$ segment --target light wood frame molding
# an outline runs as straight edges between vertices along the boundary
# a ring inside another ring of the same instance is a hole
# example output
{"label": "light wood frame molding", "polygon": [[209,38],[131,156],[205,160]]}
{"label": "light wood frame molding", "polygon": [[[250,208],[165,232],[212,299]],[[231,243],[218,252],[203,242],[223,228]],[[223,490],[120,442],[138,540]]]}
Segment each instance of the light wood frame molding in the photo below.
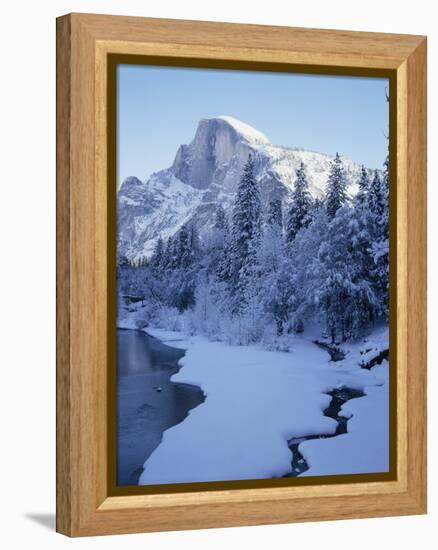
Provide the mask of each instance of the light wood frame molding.
{"label": "light wood frame molding", "polygon": [[[308,521],[426,513],[426,38],[422,36],[354,32],[83,14],[72,14],[57,18],[57,531],[72,536],[281,523]],[[181,59],[197,59],[342,68],[347,73],[355,68],[393,71],[397,82],[396,216],[395,239],[397,270],[396,298],[397,332],[396,338],[397,422],[397,480],[362,483],[348,483],[124,496],[109,496],[107,488],[107,260],[107,54],[145,55]]]}

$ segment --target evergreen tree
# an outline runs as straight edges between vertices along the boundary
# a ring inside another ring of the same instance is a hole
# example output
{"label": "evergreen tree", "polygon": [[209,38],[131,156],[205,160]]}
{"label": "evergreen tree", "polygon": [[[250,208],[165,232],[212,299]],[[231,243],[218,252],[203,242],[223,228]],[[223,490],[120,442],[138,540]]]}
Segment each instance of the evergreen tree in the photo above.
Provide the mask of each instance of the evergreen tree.
{"label": "evergreen tree", "polygon": [[228,223],[226,215],[224,208],[220,205],[219,204],[216,210],[214,223],[213,227],[217,230],[219,231],[228,232]]}
{"label": "evergreen tree", "polygon": [[183,225],[178,233],[178,244],[176,250],[176,266],[180,268],[186,269],[191,266],[194,260],[193,237],[192,228],[190,228],[186,225]]}
{"label": "evergreen tree", "polygon": [[374,229],[375,223],[375,217],[370,210],[368,206],[370,182],[368,178],[367,187],[362,184],[357,195],[354,197],[353,204],[350,214],[350,222],[356,230],[356,235],[352,244],[355,249],[356,259],[358,266],[358,270],[360,267],[360,276],[364,279],[372,282],[374,278],[374,263],[372,255],[372,248],[375,237],[375,233]]}
{"label": "evergreen tree", "polygon": [[319,258],[319,252],[321,245],[327,237],[328,223],[328,217],[325,209],[321,203],[318,208],[314,208],[312,220],[308,227],[300,231],[293,242],[288,245],[289,268],[285,270],[285,277],[289,276],[288,271],[293,279],[291,283],[293,287],[288,314],[288,331],[295,331],[305,320],[316,319],[320,318],[318,291],[321,287],[323,275]]}
{"label": "evergreen tree", "polygon": [[369,206],[373,222],[373,237],[371,249],[374,262],[373,277],[374,275],[374,284],[377,290],[381,307],[379,312],[381,316],[387,317],[389,309],[389,201],[389,190],[388,157],[384,163],[385,168],[383,178],[376,172],[370,189]]}
{"label": "evergreen tree", "polygon": [[176,238],[171,236],[167,240],[163,259],[162,263],[163,269],[168,272],[175,268],[176,266],[175,250]]}
{"label": "evergreen tree", "polygon": [[287,311],[289,300],[290,285],[284,285],[283,269],[283,262],[285,258],[284,251],[282,208],[281,200],[271,198],[267,210],[265,229],[261,237],[257,252],[257,263],[256,272],[258,276],[252,283],[254,296],[252,301],[261,305],[265,314],[271,315],[275,321],[278,336],[283,333],[284,324],[287,318]]}
{"label": "evergreen tree", "polygon": [[240,309],[246,301],[245,293],[256,262],[256,251],[260,237],[261,207],[258,185],[254,176],[254,166],[252,157],[250,154],[238,185],[235,202],[232,214],[232,234],[231,275],[232,292],[235,298],[235,309]]}
{"label": "evergreen tree", "polygon": [[268,227],[277,227],[282,229],[283,225],[282,204],[280,199],[271,199],[269,202],[266,218],[266,223]]}
{"label": "evergreen tree", "polygon": [[364,165],[362,165],[361,168],[361,174],[358,186],[359,186],[359,191],[363,192],[361,193],[366,193],[368,190],[370,181],[369,178],[368,172]]}
{"label": "evergreen tree", "polygon": [[389,239],[389,188],[390,190],[389,183],[390,185],[389,176],[389,155],[385,158],[384,167],[384,172],[382,182],[382,199],[384,206],[381,219],[382,235]]}
{"label": "evergreen tree", "polygon": [[334,217],[338,209],[344,205],[347,201],[347,190],[346,192],[347,183],[342,161],[338,153],[337,153],[331,164],[330,172],[327,184],[325,202],[327,213],[330,219]]}
{"label": "evergreen tree", "polygon": [[279,268],[281,259],[284,251],[283,232],[282,203],[280,199],[271,199],[268,205],[266,217],[266,222],[264,230],[257,244],[257,262],[259,271],[262,276],[271,271],[274,271]]}
{"label": "evergreen tree", "polygon": [[362,235],[360,226],[352,217],[353,209],[347,206],[339,208],[334,218],[328,223],[326,235],[319,248],[318,259],[320,274],[320,279],[315,291],[319,308],[325,319],[326,329],[333,342],[339,339],[343,341],[359,336],[362,330],[374,320],[378,302],[372,283],[363,276],[363,254],[364,248],[361,244]]}
{"label": "evergreen tree", "polygon": [[312,198],[308,190],[308,182],[306,177],[304,165],[302,161],[296,173],[296,178],[286,222],[286,239],[288,242],[292,242],[300,229],[307,227],[311,220]]}
{"label": "evergreen tree", "polygon": [[277,254],[274,263],[264,265],[266,268],[261,279],[261,289],[260,296],[264,306],[264,310],[267,314],[271,315],[274,321],[277,335],[281,336],[284,332],[290,318],[291,314],[296,308],[296,293],[297,289],[296,284],[296,270],[291,259],[286,254]]}
{"label": "evergreen tree", "polygon": [[160,273],[162,271],[165,253],[163,239],[160,237],[157,242],[152,256],[150,262],[151,267],[156,273]]}
{"label": "evergreen tree", "polygon": [[192,258],[193,262],[195,262],[199,259],[201,249],[199,235],[198,230],[196,225],[192,222],[190,225],[190,245],[192,253]]}
{"label": "evergreen tree", "polygon": [[[386,194],[384,189],[384,185],[378,171],[375,169],[374,175],[369,188],[368,199],[368,207],[375,216],[377,226],[381,228],[387,207],[387,203]],[[384,233],[381,231],[376,227],[377,233]]]}
{"label": "evergreen tree", "polygon": [[[383,178],[380,178],[380,186],[376,177],[373,181],[373,192],[370,204],[375,217],[374,234],[374,239],[372,245],[372,253],[374,261],[374,271],[375,285],[379,297],[380,311],[380,315],[385,318],[388,318],[389,312],[389,190],[390,176],[389,172],[390,164],[388,152],[384,162],[384,167]],[[389,104],[389,95],[386,90],[386,100]]]}
{"label": "evergreen tree", "polygon": [[227,281],[230,277],[230,251],[229,247],[230,241],[229,227],[227,217],[223,207],[219,205],[216,211],[212,237],[212,248],[211,255],[213,270],[218,281]]}
{"label": "evergreen tree", "polygon": [[361,168],[361,173],[360,178],[358,184],[359,189],[354,199],[355,205],[359,205],[364,206],[366,202],[367,198],[367,194],[369,190],[370,185],[370,181],[367,169],[362,165]]}

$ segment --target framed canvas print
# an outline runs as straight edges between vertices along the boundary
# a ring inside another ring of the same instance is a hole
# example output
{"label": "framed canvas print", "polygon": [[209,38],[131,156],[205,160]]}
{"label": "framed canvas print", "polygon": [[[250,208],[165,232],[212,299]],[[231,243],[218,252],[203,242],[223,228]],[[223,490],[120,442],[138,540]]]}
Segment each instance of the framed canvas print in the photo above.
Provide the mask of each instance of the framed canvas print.
{"label": "framed canvas print", "polygon": [[426,234],[426,44],[425,37],[75,14],[57,20],[57,186],[58,302],[57,333],[57,530],[72,536],[424,513],[426,509]]}

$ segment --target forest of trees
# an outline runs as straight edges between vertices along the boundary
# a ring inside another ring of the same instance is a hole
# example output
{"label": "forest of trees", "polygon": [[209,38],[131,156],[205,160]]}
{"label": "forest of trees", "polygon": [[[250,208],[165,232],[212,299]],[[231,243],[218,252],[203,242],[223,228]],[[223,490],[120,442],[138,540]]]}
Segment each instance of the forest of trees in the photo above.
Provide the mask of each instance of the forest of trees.
{"label": "forest of trees", "polygon": [[383,171],[371,173],[362,167],[358,193],[351,199],[347,193],[347,182],[341,157],[337,153],[332,162],[324,196],[316,200],[310,195],[304,163],[298,168],[291,196],[284,201],[274,198],[264,205],[261,201],[258,184],[254,176],[253,159],[249,157],[238,185],[231,217],[218,205],[212,228],[200,238],[195,224],[186,224],[173,236],[164,241],[160,238],[150,260],[136,267],[121,259],[118,268],[119,295],[143,297],[145,321],[165,328],[182,330],[237,344],[260,343],[273,350],[287,347],[288,336],[315,326],[333,342],[340,342],[358,337],[380,320],[388,321],[388,164],[386,160]]}

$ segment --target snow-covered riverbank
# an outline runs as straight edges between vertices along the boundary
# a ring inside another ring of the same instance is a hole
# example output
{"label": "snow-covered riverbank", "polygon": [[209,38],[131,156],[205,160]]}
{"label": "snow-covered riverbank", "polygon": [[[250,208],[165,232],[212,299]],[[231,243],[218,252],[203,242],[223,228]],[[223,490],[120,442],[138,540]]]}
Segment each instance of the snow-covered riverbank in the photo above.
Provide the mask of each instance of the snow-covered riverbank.
{"label": "snow-covered riverbank", "polygon": [[304,337],[296,336],[291,353],[265,351],[257,346],[232,346],[219,342],[211,342],[200,336],[189,337],[180,333],[147,327],[147,332],[167,344],[186,349],[186,354],[180,361],[183,367],[171,380],[200,386],[206,396],[205,402],[192,410],[184,421],[166,431],[162,442],[145,463],[139,484],[154,484],[281,477],[291,471],[291,455],[287,442],[292,438],[316,434],[330,434],[336,431],[336,422],[322,414],[332,398],[324,393],[333,388],[345,386],[362,390],[366,395],[362,398],[350,401],[343,406],[342,414],[353,417],[348,421],[348,433],[329,439],[317,439],[300,443],[300,450],[310,467],[303,475],[324,475],[389,471],[389,406],[388,365],[387,361],[369,371],[358,367],[362,351],[387,341],[387,332],[383,329],[376,331],[367,341],[346,346],[347,354],[345,361],[329,363],[329,355]]}

